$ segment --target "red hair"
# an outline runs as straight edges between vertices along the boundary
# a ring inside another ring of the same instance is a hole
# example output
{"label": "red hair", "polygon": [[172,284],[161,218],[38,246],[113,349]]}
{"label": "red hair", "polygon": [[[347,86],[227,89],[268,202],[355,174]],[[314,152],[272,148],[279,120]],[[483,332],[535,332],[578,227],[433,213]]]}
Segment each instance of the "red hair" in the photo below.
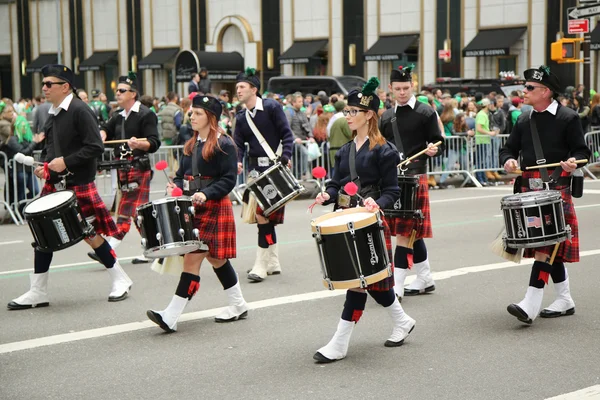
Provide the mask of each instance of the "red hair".
{"label": "red hair", "polygon": [[[217,148],[223,152],[223,151],[218,143],[218,134],[226,134],[218,125],[216,116],[212,113],[205,110],[210,128],[209,131],[206,142],[202,150],[202,158],[207,161],[211,159]],[[191,156],[199,135],[198,131],[194,131],[193,136],[184,144],[184,155]]]}

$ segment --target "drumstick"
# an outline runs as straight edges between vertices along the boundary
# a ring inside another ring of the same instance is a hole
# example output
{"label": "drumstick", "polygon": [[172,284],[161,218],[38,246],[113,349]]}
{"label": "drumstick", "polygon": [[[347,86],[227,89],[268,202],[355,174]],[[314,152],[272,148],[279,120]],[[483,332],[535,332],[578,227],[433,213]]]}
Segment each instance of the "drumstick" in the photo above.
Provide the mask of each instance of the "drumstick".
{"label": "drumstick", "polygon": [[[126,143],[130,140],[128,139],[124,139],[120,140],[115,140],[105,141],[104,144],[113,144]],[[137,141],[147,141],[147,138],[136,138]]]}
{"label": "drumstick", "polygon": [[[537,169],[544,168],[559,167],[560,165],[560,163],[552,163],[550,164],[545,164],[541,165],[531,166],[526,167],[526,170]],[[574,163],[579,164],[583,164],[588,162],[590,160],[585,159],[582,159],[574,161]]]}
{"label": "drumstick", "polygon": [[550,259],[549,264],[552,265],[557,254],[558,249],[560,245],[560,242],[555,244],[553,252]]}
{"label": "drumstick", "polygon": [[[408,163],[412,160],[425,153],[429,150],[429,147],[401,162],[397,167],[401,167],[403,165]],[[442,141],[439,141],[433,145],[436,147],[437,147],[442,144]]]}
{"label": "drumstick", "polygon": [[409,238],[408,248],[410,248],[412,249],[413,247],[416,235],[416,231],[414,228],[411,233],[410,240]]}

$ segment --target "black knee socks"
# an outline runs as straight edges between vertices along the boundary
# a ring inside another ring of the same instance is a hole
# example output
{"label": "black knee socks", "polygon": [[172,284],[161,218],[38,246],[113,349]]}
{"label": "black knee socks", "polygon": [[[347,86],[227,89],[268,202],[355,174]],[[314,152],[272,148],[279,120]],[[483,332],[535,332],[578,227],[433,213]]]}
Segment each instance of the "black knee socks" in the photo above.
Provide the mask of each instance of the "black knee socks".
{"label": "black knee socks", "polygon": [[214,271],[222,285],[225,291],[230,288],[237,284],[238,280],[237,275],[231,264],[228,259],[225,264],[218,268],[213,268]]}
{"label": "black knee socks", "polygon": [[365,293],[348,290],[346,296],[346,300],[344,304],[344,307],[341,318],[344,320],[354,322],[358,322],[361,317],[366,305],[367,298],[367,294]]}
{"label": "black knee socks", "polygon": [[414,263],[419,263],[423,262],[427,260],[427,250],[423,239],[420,239],[415,241],[413,247],[414,259]]}
{"label": "black knee socks", "polygon": [[404,269],[411,268],[413,263],[413,250],[406,247],[396,246],[394,256],[394,267]]}
{"label": "black knee socks", "polygon": [[389,289],[388,291],[376,291],[368,290],[369,295],[379,304],[384,307],[388,307],[392,305],[396,299],[395,293],[393,289]]}
{"label": "black knee socks", "polygon": [[34,273],[39,274],[48,272],[53,257],[53,253],[47,253],[36,250],[34,252]]}
{"label": "black knee socks", "polygon": [[557,261],[555,261],[552,265],[552,267],[551,276],[554,283],[560,283],[566,280],[566,270],[563,262]]}
{"label": "black knee socks", "polygon": [[258,224],[258,246],[262,248],[267,248],[271,245],[277,243],[276,235],[275,230],[275,225],[270,222],[266,224]]}
{"label": "black knee socks", "polygon": [[552,269],[551,265],[545,262],[535,261],[532,267],[530,278],[529,286],[535,287],[536,288],[543,289],[548,282],[548,278]]}
{"label": "black knee socks", "polygon": [[107,268],[112,268],[116,262],[116,255],[114,251],[107,241],[104,241],[101,246],[100,246],[94,250],[96,254],[99,258],[103,265]]}
{"label": "black knee socks", "polygon": [[176,290],[175,294],[180,297],[184,298],[188,298],[190,301],[199,289],[200,276],[184,272],[182,272],[179,283]]}

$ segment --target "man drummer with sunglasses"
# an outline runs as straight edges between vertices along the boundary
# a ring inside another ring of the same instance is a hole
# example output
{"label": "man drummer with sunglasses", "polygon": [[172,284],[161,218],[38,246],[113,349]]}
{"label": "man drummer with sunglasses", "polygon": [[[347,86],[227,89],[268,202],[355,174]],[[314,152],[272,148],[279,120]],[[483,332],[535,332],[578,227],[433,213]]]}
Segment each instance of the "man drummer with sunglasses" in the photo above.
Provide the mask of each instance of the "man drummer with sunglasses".
{"label": "man drummer with sunglasses", "polygon": [[[131,160],[131,165],[118,170],[119,189],[123,193],[117,206],[117,226],[119,230],[118,234],[107,239],[112,248],[116,249],[130,229],[131,225],[131,219],[135,217],[137,207],[149,201],[150,184],[152,173],[150,162],[148,155],[157,151],[161,143],[158,135],[156,114],[140,103],[136,77],[131,71],[127,76],[120,76],[116,94],[117,102],[122,111],[113,115],[109,120],[101,125],[100,131],[103,141],[110,140],[128,140],[123,145],[115,145],[115,157]],[[135,264],[149,262],[144,256],[140,256],[131,261]],[[95,254],[90,252],[87,256],[99,261]],[[136,227],[140,232],[140,228],[136,223]],[[137,140],[143,137],[147,140]]]}
{"label": "man drummer with sunglasses", "polygon": [[[377,123],[380,101],[375,92],[379,84],[378,78],[372,78],[359,90],[352,90],[348,95],[348,103],[343,112],[352,132],[353,140],[342,146],[335,156],[334,174],[327,186],[326,192],[318,195],[315,201],[320,204],[336,203],[334,209],[351,207],[357,200],[345,192],[347,183],[354,182],[360,189],[358,193],[362,198],[367,211],[374,212],[391,206],[400,194],[395,166],[400,162],[398,150],[381,135]],[[313,357],[317,362],[328,363],[345,358],[354,327],[361,317],[367,301],[367,292],[375,301],[386,309],[393,321],[393,332],[384,345],[388,347],[397,347],[402,345],[415,326],[415,320],[406,314],[394,292],[394,278],[391,276],[367,286],[366,290],[362,288],[352,288],[347,291],[343,311],[335,334],[327,345],[319,349]],[[385,250],[391,260],[391,242],[390,231],[384,221]]]}
{"label": "man drummer with sunglasses", "polygon": [[[279,146],[283,146],[279,161],[284,165],[288,165],[291,158],[294,138],[286,117],[279,103],[272,99],[262,99],[260,95],[260,81],[253,68],[247,68],[244,72],[239,74],[237,78],[236,90],[238,99],[246,107],[236,114],[234,138],[238,151],[238,174],[242,174],[243,166],[242,161],[246,152],[246,142],[249,146],[248,159],[248,170],[262,173],[273,165],[267,154],[255,134],[247,119],[249,118],[258,131],[263,137],[273,153],[277,151]],[[269,275],[282,273],[279,261],[275,226],[284,222],[284,206],[272,213],[268,217],[264,217],[261,209],[257,206],[256,217],[258,229],[258,246],[256,260],[252,269],[248,271],[248,279],[254,282],[261,282]]]}
{"label": "man drummer with sunglasses", "polygon": [[[96,173],[96,159],[103,153],[103,147],[95,117],[91,109],[74,94],[74,73],[65,65],[47,65],[42,68],[43,80],[42,89],[46,98],[52,105],[49,111],[50,117],[45,126],[46,141],[44,150],[47,167],[38,166],[34,171],[35,175],[46,180],[41,196],[63,189],[72,190],[75,194],[84,218],[90,221],[94,228],[90,236],[84,238],[107,269],[112,279],[112,288],[108,298],[110,302],[125,300],[133,283],[120,266],[113,250],[101,235],[110,236],[119,234],[115,224],[97,191],[94,181]],[[54,254],[35,250],[34,261],[34,272],[30,277],[31,286],[29,291],[9,303],[8,308],[14,310],[49,306],[48,287],[49,268]]]}
{"label": "man drummer with sunglasses", "polygon": [[[395,97],[395,106],[385,111],[381,118],[379,128],[385,138],[396,145],[403,160],[427,148],[425,155],[410,162],[406,174],[419,176],[419,186],[417,190],[416,208],[421,212],[421,216],[412,218],[402,217],[387,218],[392,235],[396,235],[396,247],[394,257],[394,273],[396,294],[401,298],[405,295],[410,296],[433,292],[435,288],[428,259],[427,250],[423,239],[433,237],[432,233],[427,176],[427,159],[443,153],[443,147],[437,148],[432,144],[443,140],[436,112],[430,107],[417,101],[413,93],[412,66],[392,70],[389,87]],[[414,268],[417,278],[405,289],[404,284],[409,268]],[[411,236],[414,242],[411,247]]]}
{"label": "man drummer with sunglasses", "polygon": [[[565,223],[570,225],[572,238],[561,243],[552,264],[549,262],[555,245],[532,249],[525,249],[523,256],[535,259],[531,272],[528,289],[522,302],[508,305],[508,312],[522,322],[530,325],[537,316],[549,318],[575,314],[575,305],[570,293],[569,280],[564,262],[579,262],[579,244],[578,225],[571,194],[572,173],[584,164],[575,164],[576,160],[589,159],[591,152],[585,142],[583,131],[579,116],[576,111],[562,106],[555,100],[560,91],[560,83],[558,77],[550,71],[549,67],[541,66],[536,69],[529,69],[523,72],[526,83],[523,100],[534,108],[531,112],[524,113],[519,116],[506,143],[499,152],[500,162],[508,173],[514,173],[520,166],[523,173],[520,187],[514,188],[518,191],[526,192],[545,189],[542,179],[546,172],[551,177],[548,189],[560,191],[563,202]],[[552,304],[539,313],[543,297],[543,290],[550,276],[554,282],[557,298]],[[535,170],[526,171],[527,166],[560,162],[559,172]],[[544,160],[538,160],[534,143],[534,128],[538,133]]]}

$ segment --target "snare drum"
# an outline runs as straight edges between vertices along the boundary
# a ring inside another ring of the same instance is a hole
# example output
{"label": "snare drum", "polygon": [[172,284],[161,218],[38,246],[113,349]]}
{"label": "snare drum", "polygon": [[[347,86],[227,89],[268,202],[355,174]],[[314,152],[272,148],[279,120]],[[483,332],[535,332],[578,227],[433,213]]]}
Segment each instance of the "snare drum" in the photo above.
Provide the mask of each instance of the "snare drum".
{"label": "snare drum", "polygon": [[126,159],[122,160],[116,159],[114,160],[102,160],[97,162],[97,171],[108,171],[114,169],[120,170],[125,169],[129,169],[131,166],[131,161]]}
{"label": "snare drum", "polygon": [[65,249],[79,242],[93,232],[93,228],[82,215],[75,193],[70,190],[66,190],[48,194],[33,201],[26,206],[24,210],[24,215],[27,221],[35,241],[35,249],[44,252],[52,252]]}
{"label": "snare drum", "polygon": [[287,167],[278,162],[254,179],[249,180],[247,187],[256,199],[258,204],[263,211],[263,215],[267,217],[306,190],[294,177]]}
{"label": "snare drum", "polygon": [[550,190],[521,193],[503,197],[501,201],[501,207],[504,216],[506,232],[504,240],[506,246],[512,248],[538,248],[558,243],[571,238],[571,227],[565,223],[562,197],[559,191]]}
{"label": "snare drum", "polygon": [[138,207],[136,223],[140,229],[142,237],[142,245],[144,249],[144,255],[149,258],[161,258],[189,253],[200,249],[204,250],[208,247],[200,240],[198,229],[193,229],[193,221],[195,210],[190,197],[182,196],[177,198],[171,197],[156,200]]}
{"label": "snare drum", "polygon": [[383,221],[379,212],[375,213],[368,212],[364,207],[336,211],[317,218],[311,221],[311,228],[316,241],[319,253],[323,275],[324,285],[331,290],[336,289],[365,288],[370,285],[392,276],[392,267],[386,247]]}
{"label": "snare drum", "polygon": [[400,174],[398,177],[398,183],[400,190],[400,196],[394,204],[392,209],[384,209],[384,214],[389,217],[410,218],[422,216],[421,211],[416,209],[417,207],[417,194],[419,186],[419,177],[416,176]]}

